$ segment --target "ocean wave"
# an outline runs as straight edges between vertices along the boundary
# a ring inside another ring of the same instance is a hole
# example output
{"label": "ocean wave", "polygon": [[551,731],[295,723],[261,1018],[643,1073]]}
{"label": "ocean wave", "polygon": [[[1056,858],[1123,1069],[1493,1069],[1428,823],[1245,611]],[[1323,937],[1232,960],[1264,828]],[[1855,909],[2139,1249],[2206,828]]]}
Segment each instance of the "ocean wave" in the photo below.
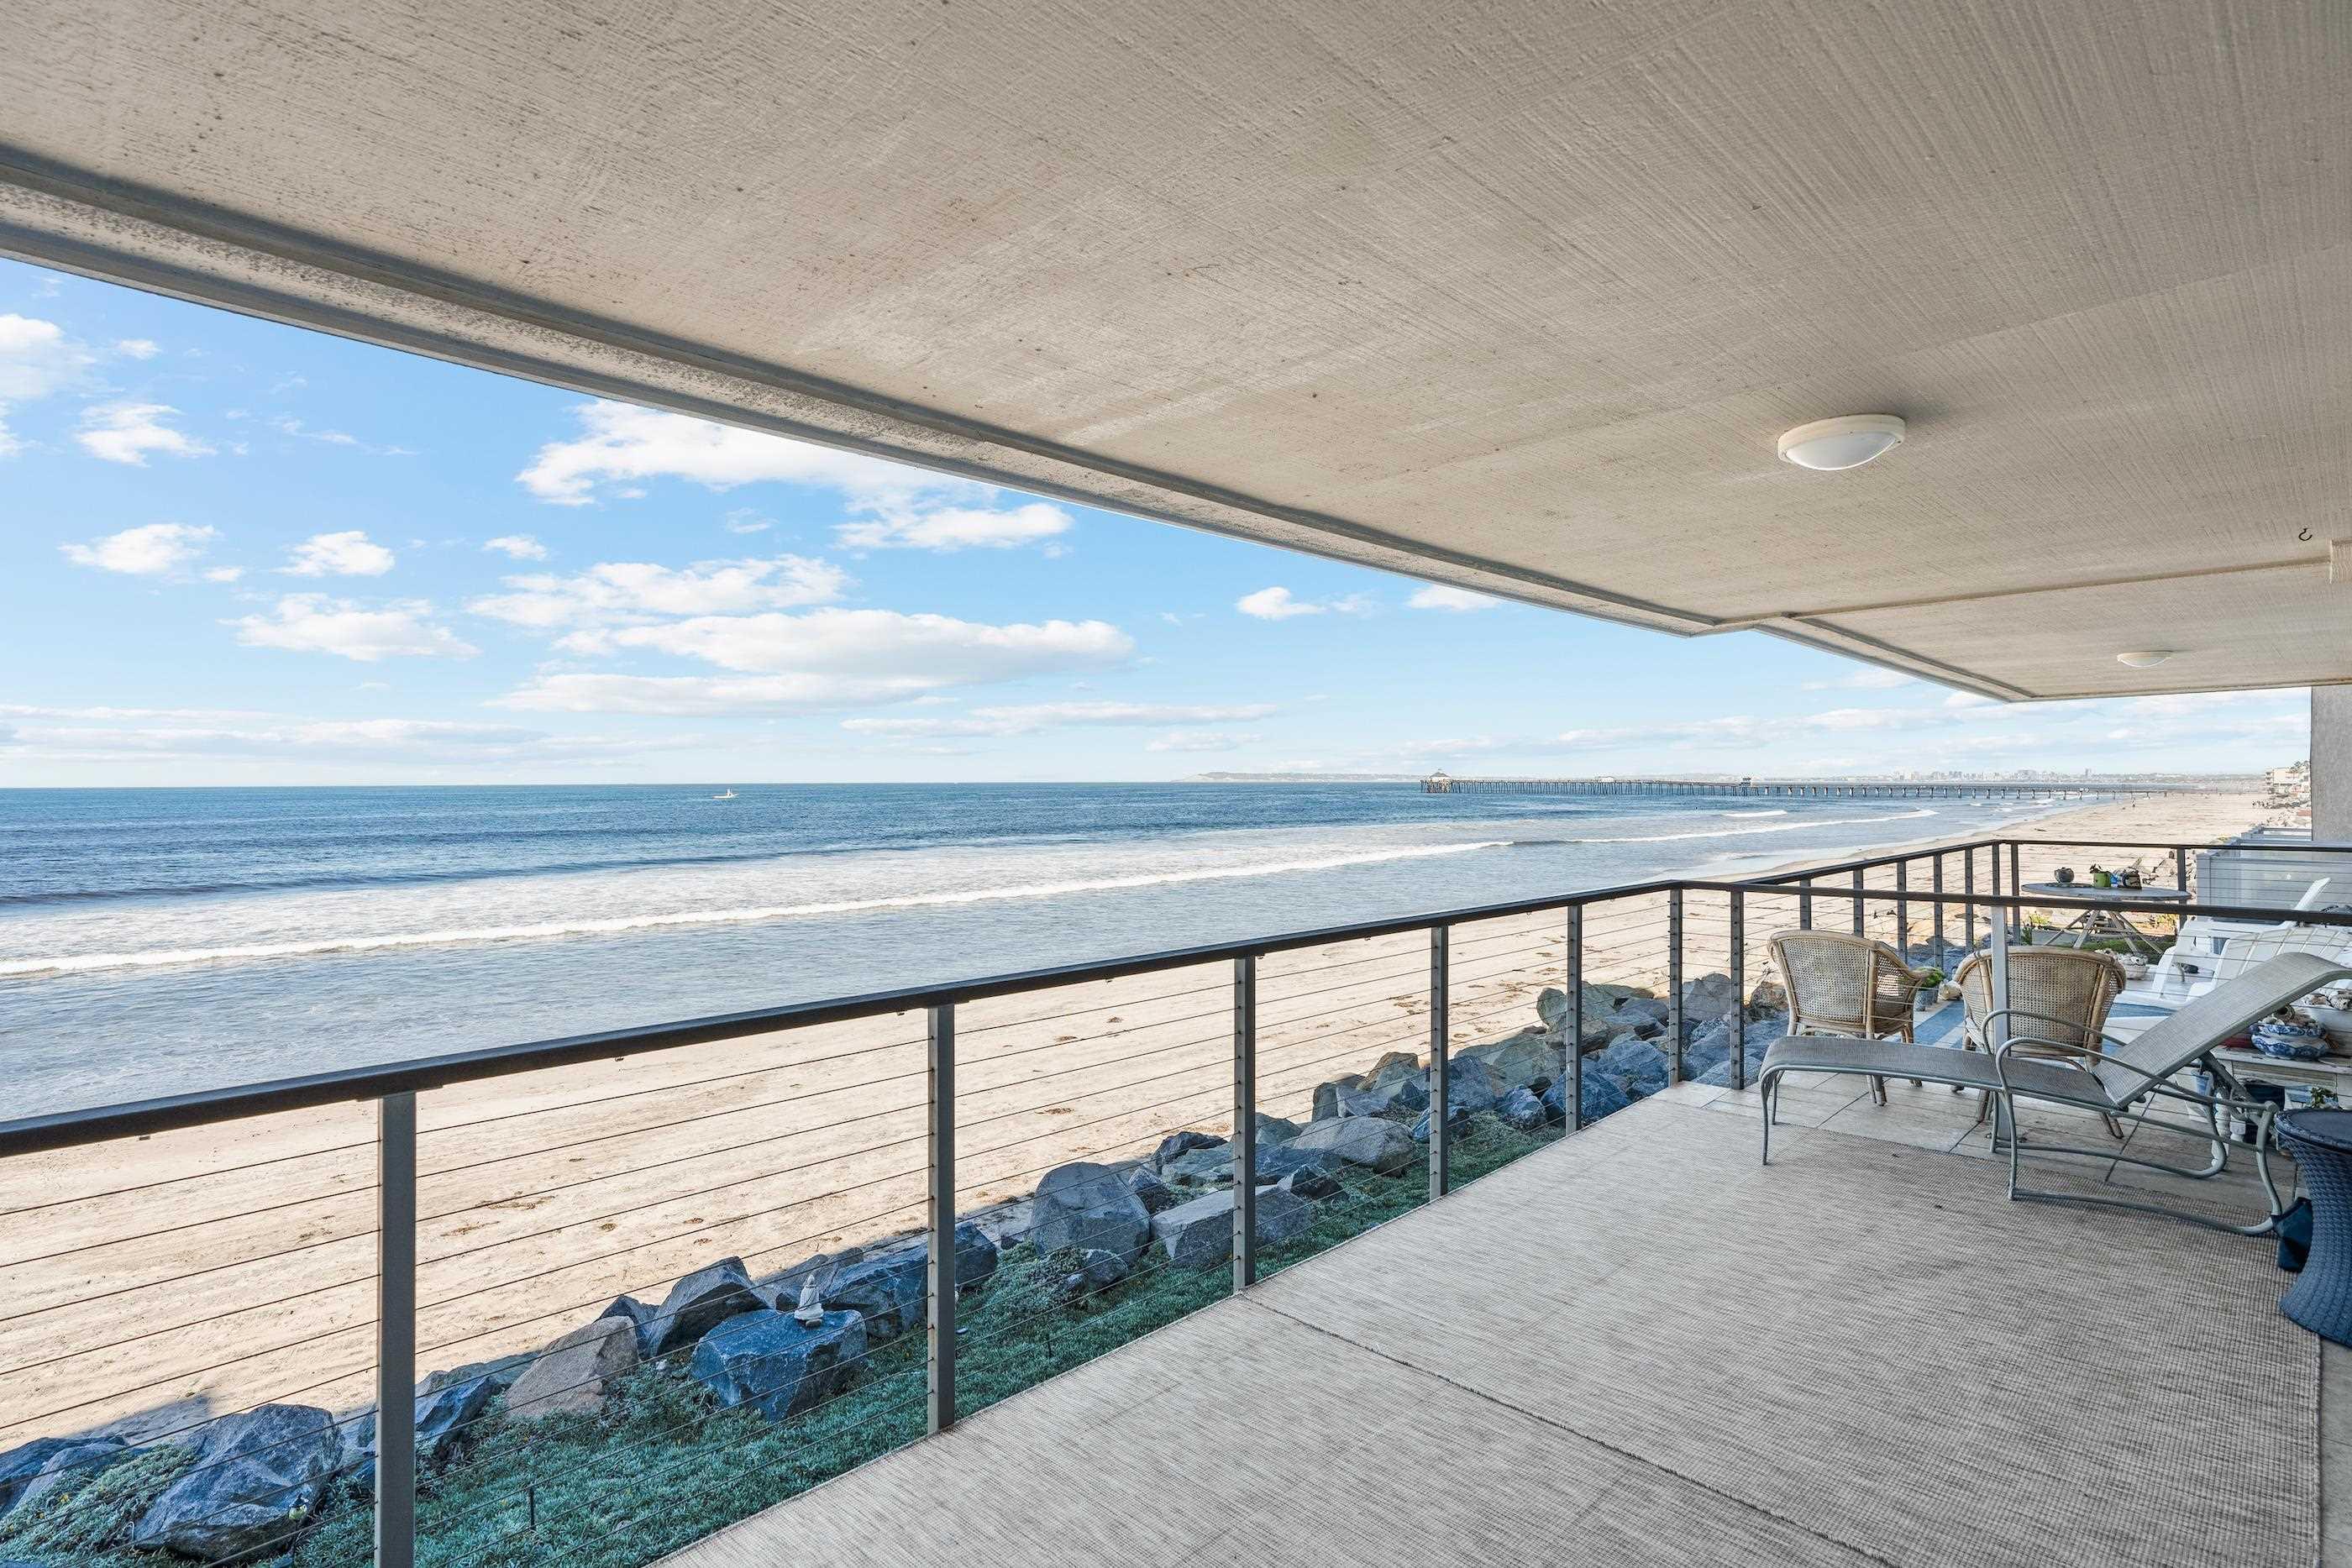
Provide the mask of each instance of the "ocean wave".
{"label": "ocean wave", "polygon": [[1784,809],[1765,810],[1740,811],[1725,811],[1717,814],[1727,819],[1751,819],[1786,816],[1789,812]]}
{"label": "ocean wave", "polygon": [[0,961],[0,977],[11,977],[386,950],[485,942],[538,940],[675,927],[730,925],[901,908],[943,906],[1296,873],[1512,847],[1512,841],[1485,841],[1454,844],[1412,846],[1309,859],[1123,876],[814,903],[559,921],[474,928],[320,938],[296,941]]}
{"label": "ocean wave", "polygon": [[1738,837],[1753,834],[1799,831],[1834,826],[1870,824],[1922,819],[1938,814],[1933,810],[1924,808],[1910,811],[1887,815],[1844,819],[1820,819],[1803,820],[1770,826],[1756,826],[1667,834],[1562,840],[1563,843],[1650,843]]}

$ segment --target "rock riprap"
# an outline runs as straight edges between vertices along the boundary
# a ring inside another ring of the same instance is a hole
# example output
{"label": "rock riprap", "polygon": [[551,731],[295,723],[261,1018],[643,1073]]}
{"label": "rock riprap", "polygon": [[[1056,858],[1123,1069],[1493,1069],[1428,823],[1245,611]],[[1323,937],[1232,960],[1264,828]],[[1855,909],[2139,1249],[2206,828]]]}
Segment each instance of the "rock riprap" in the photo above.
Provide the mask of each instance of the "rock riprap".
{"label": "rock riprap", "polygon": [[243,1558],[274,1546],[282,1552],[311,1521],[327,1486],[341,1464],[344,1442],[328,1411],[310,1406],[275,1405],[217,1419],[205,1427],[191,1467],[163,1490],[129,1532],[131,1545],[215,1563]]}
{"label": "rock riprap", "polygon": [[539,1354],[508,1392],[509,1416],[529,1422],[558,1415],[592,1412],[602,1406],[609,1384],[635,1371],[639,1364],[637,1325],[626,1317],[601,1318],[563,1335]]}
{"label": "rock riprap", "polygon": [[868,1341],[862,1318],[855,1312],[826,1312],[818,1324],[805,1325],[785,1313],[763,1309],[726,1319],[699,1341],[688,1364],[689,1374],[729,1406],[749,1405],[773,1420],[803,1414],[847,1385],[863,1364]]}
{"label": "rock riprap", "polygon": [[741,1260],[729,1256],[693,1272],[680,1280],[640,1329],[641,1348],[648,1358],[656,1358],[694,1343],[728,1317],[761,1309],[767,1305],[755,1291]]}
{"label": "rock riprap", "polygon": [[1395,1175],[1412,1163],[1417,1150],[1410,1132],[1393,1121],[1353,1117],[1313,1122],[1286,1146],[1298,1153],[1324,1152],[1345,1163],[1364,1167],[1384,1176]]}
{"label": "rock riprap", "polygon": [[1031,1243],[1040,1256],[1062,1250],[1098,1249],[1114,1253],[1130,1269],[1150,1241],[1151,1215],[1143,1203],[1109,1167],[1080,1161],[1048,1171],[1037,1186],[1033,1201]]}
{"label": "rock riprap", "polygon": [[[1196,1198],[1153,1218],[1154,1241],[1173,1266],[1189,1270],[1211,1269],[1231,1259],[1234,1228],[1235,1196],[1231,1189]],[[1260,1246],[1279,1245],[1304,1236],[1313,1222],[1313,1206],[1307,1199],[1277,1187],[1258,1190],[1255,1196],[1255,1232]]]}

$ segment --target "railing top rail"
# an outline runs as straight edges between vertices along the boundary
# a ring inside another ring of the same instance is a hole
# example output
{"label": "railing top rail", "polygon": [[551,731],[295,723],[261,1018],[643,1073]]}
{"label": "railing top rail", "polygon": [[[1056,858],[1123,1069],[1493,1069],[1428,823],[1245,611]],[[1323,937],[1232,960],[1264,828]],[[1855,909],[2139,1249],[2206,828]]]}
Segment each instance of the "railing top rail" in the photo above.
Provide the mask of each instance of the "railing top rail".
{"label": "railing top rail", "polygon": [[2052,847],[2170,851],[2178,848],[2197,851],[2243,851],[2252,852],[2352,852],[2352,843],[2315,841],[2254,842],[2186,840],[2158,842],[2108,839],[2062,839],[2011,836],[2000,842]]}
{"label": "railing top rail", "polygon": [[[1939,899],[1943,903],[1999,908],[2090,911],[2158,915],[2200,915],[2217,919],[2269,924],[2291,924],[2352,927],[2352,913],[2284,910],[2276,906],[2224,905],[2177,900],[2131,900],[2114,897],[2072,898],[2040,894],[2025,894],[1953,892],[1948,888]],[[1937,901],[1938,896],[1918,889],[1858,888],[1827,883],[1805,889],[1782,883],[1765,884],[1753,882],[1722,882],[1684,879],[1677,884],[1685,891],[1738,893],[1752,898],[1833,900],[1842,899],[1890,904],[1902,901],[1916,905]]]}
{"label": "railing top rail", "polygon": [[590,1033],[0,1122],[0,1158],[237,1119],[632,1056],[782,1030],[962,1003],[1072,984],[1112,980],[1196,965],[1605,902],[1666,892],[1672,880],[1654,880],[1482,905],[1310,929],[1097,961],[1087,961],[959,981],[729,1013],[665,1024]]}
{"label": "railing top rail", "polygon": [[[1800,882],[2019,842],[2084,848],[2352,850],[2352,845],[2134,844],[2109,841],[1982,838],[1826,864],[1747,881],[1665,878],[1094,961],[505,1046],[0,1122],[0,1158],[394,1093],[413,1092],[532,1071],[1092,981],[1106,981],[1196,965],[1664,893],[1670,890],[1924,902],[1927,890],[1857,889],[1818,882],[1801,889]],[[1997,907],[2099,910],[2274,922],[2285,912],[2269,908],[1991,894],[1979,891],[1964,901]],[[2352,915],[2297,911],[2295,920],[2309,925],[2352,925]],[[1963,895],[1948,888],[1945,902],[1963,903]]]}

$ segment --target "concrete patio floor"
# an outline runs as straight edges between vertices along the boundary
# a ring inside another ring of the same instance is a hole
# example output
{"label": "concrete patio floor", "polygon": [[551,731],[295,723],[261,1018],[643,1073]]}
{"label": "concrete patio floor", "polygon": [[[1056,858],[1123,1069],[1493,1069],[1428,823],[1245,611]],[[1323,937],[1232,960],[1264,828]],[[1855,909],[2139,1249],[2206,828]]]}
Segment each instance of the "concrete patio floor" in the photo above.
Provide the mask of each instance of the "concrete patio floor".
{"label": "concrete patio floor", "polygon": [[[1260,1285],[688,1548],[667,1560],[684,1567],[930,1562],[1077,1564],[1631,1563],[2352,1563],[2352,1542],[2322,1476],[2320,1343],[2280,1317],[2270,1245],[2152,1217],[2009,1201],[1968,1097],[1897,1083],[1879,1108],[1858,1081],[1791,1085],[1771,1167],[1758,1165],[1755,1093],[1683,1084]],[[2352,1389],[2330,1359],[2326,1478],[2346,1450],[2334,1429]]]}

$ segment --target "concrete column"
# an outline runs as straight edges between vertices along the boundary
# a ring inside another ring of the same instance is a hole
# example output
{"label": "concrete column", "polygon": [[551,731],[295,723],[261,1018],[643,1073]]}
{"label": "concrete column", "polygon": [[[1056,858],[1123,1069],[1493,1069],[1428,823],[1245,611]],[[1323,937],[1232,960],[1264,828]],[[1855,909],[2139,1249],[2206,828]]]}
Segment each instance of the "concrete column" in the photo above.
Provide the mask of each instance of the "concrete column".
{"label": "concrete column", "polygon": [[2314,841],[2321,842],[2352,842],[2352,685],[2321,685],[2311,688],[2310,761]]}

